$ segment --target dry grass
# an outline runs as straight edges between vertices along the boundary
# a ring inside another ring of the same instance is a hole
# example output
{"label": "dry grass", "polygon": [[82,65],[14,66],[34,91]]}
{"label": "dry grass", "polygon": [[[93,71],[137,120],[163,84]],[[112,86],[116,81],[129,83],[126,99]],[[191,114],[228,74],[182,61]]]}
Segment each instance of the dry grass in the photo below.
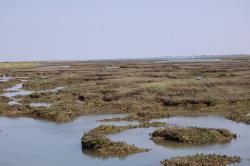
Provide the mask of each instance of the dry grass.
{"label": "dry grass", "polygon": [[21,68],[34,67],[38,65],[38,63],[36,62],[0,62],[0,69],[10,69],[19,68],[17,69]]}

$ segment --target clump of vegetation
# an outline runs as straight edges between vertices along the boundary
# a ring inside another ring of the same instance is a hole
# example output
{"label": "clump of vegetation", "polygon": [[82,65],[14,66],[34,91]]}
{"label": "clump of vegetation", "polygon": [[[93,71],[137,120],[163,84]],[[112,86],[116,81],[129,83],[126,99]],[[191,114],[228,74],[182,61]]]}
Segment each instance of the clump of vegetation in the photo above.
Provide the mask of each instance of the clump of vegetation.
{"label": "clump of vegetation", "polygon": [[157,130],[152,133],[152,139],[157,141],[162,140],[166,140],[171,141],[188,144],[193,144],[198,145],[207,144],[222,143],[226,143],[230,141],[234,138],[236,138],[236,135],[230,132],[229,130],[225,129],[202,128],[194,127],[185,128],[181,127],[171,126],[167,126],[166,128],[160,129]]}
{"label": "clump of vegetation", "polygon": [[238,122],[247,123],[245,124],[250,124],[250,113],[237,113],[233,114],[226,116],[227,119],[232,120]]}
{"label": "clump of vegetation", "polygon": [[118,118],[104,119],[100,121],[148,121],[153,119],[168,118],[170,117],[170,113],[166,111],[144,111],[136,113],[126,116],[126,117]]}
{"label": "clump of vegetation", "polygon": [[214,101],[213,101],[210,99],[206,99],[190,98],[192,99],[188,98],[184,98],[180,99],[178,97],[178,99],[166,97],[160,97],[159,100],[166,106],[171,106],[188,105],[199,105],[203,104],[207,106],[209,106],[214,105]]}
{"label": "clump of vegetation", "polygon": [[82,149],[91,150],[92,150],[96,153],[103,156],[125,156],[136,153],[149,151],[149,149],[139,148],[133,145],[129,145],[123,142],[115,142],[104,136],[106,135],[103,134],[111,134],[123,131],[124,130],[134,126],[124,126],[126,127],[118,126],[108,126],[102,125],[98,127],[93,129],[89,132],[84,134],[81,141],[82,145]]}
{"label": "clump of vegetation", "polygon": [[229,164],[238,163],[241,161],[240,157],[236,156],[217,155],[215,154],[196,154],[196,155],[189,156],[191,155],[180,157],[175,157],[171,159],[167,160],[161,161],[161,164],[164,166],[225,166]]}
{"label": "clump of vegetation", "polygon": [[96,133],[105,134],[112,134],[121,132],[128,129],[137,128],[137,126],[135,125],[119,126],[109,125],[101,125],[97,127],[92,130],[92,132]]}
{"label": "clump of vegetation", "polygon": [[84,151],[84,149],[93,150],[101,155],[108,156],[125,156],[136,153],[142,152],[146,152],[149,150],[147,149],[139,148],[133,145],[129,145],[125,143],[121,142],[115,142],[110,140],[110,139],[99,133],[95,133],[91,132],[83,135],[82,141],[82,147]]}
{"label": "clump of vegetation", "polygon": [[138,125],[130,125],[122,126],[106,125],[101,125],[91,130],[91,131],[95,133],[106,134],[113,134],[121,132],[125,130],[137,128],[141,128],[158,127],[162,127],[166,125],[166,123],[162,122],[144,122]]}
{"label": "clump of vegetation", "polygon": [[142,128],[155,127],[161,127],[166,126],[166,123],[164,122],[150,122],[152,123],[146,122],[144,122],[142,123],[138,126]]}

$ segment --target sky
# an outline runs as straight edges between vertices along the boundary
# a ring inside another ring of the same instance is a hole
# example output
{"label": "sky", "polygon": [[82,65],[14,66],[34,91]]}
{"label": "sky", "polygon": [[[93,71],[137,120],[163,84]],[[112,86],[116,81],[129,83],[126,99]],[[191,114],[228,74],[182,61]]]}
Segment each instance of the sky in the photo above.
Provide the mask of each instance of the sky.
{"label": "sky", "polygon": [[250,0],[131,0],[0,0],[0,61],[55,60],[77,60],[100,59],[139,58],[169,56],[183,56],[221,54],[238,54],[242,53],[246,54],[250,53]]}

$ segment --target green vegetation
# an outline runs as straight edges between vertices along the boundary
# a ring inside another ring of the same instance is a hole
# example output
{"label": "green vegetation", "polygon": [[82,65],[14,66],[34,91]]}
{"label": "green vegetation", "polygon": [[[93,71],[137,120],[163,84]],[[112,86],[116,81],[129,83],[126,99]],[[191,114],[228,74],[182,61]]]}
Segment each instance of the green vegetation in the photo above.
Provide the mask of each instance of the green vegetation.
{"label": "green vegetation", "polygon": [[238,163],[241,161],[240,157],[234,156],[219,155],[213,154],[195,154],[197,155],[189,156],[191,155],[180,157],[175,157],[171,159],[162,161],[161,160],[161,164],[164,166],[225,166],[229,164]]}
{"label": "green vegetation", "polygon": [[199,145],[206,144],[225,143],[229,142],[234,138],[236,138],[236,135],[230,132],[229,130],[225,129],[221,129],[203,128],[193,127],[185,128],[173,126],[168,126],[162,129],[158,129],[152,133],[152,139],[157,141],[162,140],[166,140],[171,141],[188,144],[192,144]]}

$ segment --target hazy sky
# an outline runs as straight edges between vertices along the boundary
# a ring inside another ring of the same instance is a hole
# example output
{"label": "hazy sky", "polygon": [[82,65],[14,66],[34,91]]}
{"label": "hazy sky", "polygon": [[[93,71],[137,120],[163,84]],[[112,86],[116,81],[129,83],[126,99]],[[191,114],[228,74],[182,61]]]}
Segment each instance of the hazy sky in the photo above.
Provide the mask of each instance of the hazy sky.
{"label": "hazy sky", "polygon": [[128,58],[189,55],[212,54],[221,54],[250,53],[250,0],[0,0],[0,61],[15,60],[79,59]]}

